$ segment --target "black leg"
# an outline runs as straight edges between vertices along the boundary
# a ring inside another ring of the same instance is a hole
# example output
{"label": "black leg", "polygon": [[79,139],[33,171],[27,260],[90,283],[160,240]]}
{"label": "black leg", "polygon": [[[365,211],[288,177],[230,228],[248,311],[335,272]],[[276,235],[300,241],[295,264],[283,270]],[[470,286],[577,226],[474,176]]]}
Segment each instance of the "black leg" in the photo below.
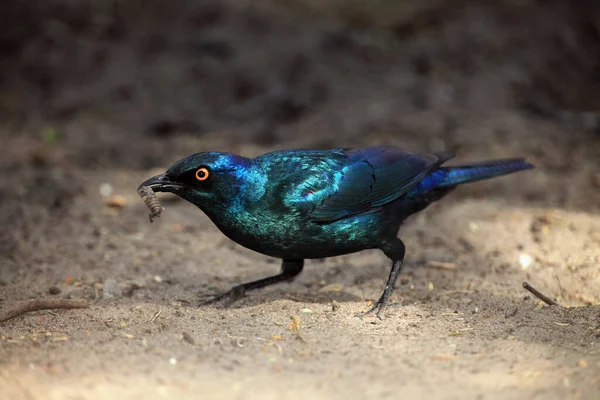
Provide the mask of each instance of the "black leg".
{"label": "black leg", "polygon": [[226,298],[230,298],[230,303],[235,301],[244,296],[247,291],[258,289],[278,283],[292,280],[303,271],[304,260],[283,260],[280,274],[249,282],[235,286],[230,290],[215,297],[203,303],[204,304],[209,304],[214,303]]}
{"label": "black leg", "polygon": [[396,280],[401,270],[405,253],[405,247],[401,239],[395,238],[395,240],[386,243],[381,248],[384,252],[392,261],[392,267],[383,293],[377,302],[370,310],[360,316],[363,317],[376,312],[377,318],[382,319],[382,314],[387,306],[390,297],[393,291]]}

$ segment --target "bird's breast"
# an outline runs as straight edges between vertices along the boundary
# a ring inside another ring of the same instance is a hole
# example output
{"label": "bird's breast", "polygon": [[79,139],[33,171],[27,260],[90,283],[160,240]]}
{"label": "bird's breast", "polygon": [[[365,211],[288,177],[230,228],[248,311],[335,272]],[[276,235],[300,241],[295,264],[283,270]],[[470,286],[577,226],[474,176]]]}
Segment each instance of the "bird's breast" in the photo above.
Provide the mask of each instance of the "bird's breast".
{"label": "bird's breast", "polygon": [[299,259],[322,258],[341,255],[378,247],[384,237],[390,236],[388,232],[397,231],[397,226],[391,228],[383,215],[376,213],[365,214],[326,224],[318,224],[298,214],[287,214],[260,212],[254,213],[247,210],[243,211],[239,210],[235,213],[221,214],[217,219],[209,215],[215,224],[228,238],[245,247],[263,254],[278,258],[291,259]]}

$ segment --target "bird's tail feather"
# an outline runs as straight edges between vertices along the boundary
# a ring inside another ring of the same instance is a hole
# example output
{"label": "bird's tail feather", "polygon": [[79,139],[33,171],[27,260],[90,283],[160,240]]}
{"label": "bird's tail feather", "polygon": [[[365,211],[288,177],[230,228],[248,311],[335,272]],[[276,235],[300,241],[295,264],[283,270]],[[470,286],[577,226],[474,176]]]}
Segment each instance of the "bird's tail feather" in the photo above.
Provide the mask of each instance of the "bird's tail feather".
{"label": "bird's tail feather", "polygon": [[534,168],[532,164],[528,163],[523,159],[505,159],[503,160],[498,160],[467,164],[465,165],[439,168],[446,173],[444,179],[435,186],[439,188],[457,185],[462,183],[473,182],[486,179],[508,174],[522,170]]}

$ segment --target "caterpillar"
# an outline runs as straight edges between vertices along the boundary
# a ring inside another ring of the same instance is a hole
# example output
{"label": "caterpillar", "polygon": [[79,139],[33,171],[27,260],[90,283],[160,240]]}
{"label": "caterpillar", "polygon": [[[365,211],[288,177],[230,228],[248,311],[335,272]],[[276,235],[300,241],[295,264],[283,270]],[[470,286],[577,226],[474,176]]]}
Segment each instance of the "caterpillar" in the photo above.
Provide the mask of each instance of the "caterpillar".
{"label": "caterpillar", "polygon": [[151,188],[146,186],[143,186],[138,189],[138,193],[150,211],[149,218],[150,222],[152,223],[154,219],[159,217],[164,209],[161,205],[155,193]]}

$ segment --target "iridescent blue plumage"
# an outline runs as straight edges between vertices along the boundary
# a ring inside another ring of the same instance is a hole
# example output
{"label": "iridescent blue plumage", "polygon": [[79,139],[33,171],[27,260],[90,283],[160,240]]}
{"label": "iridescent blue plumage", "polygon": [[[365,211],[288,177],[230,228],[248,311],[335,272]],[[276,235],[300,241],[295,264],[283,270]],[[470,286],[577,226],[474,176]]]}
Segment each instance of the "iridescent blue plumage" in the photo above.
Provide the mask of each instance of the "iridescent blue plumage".
{"label": "iridescent blue plumage", "polygon": [[[441,167],[443,163],[454,156],[449,153],[418,155],[390,146],[360,149],[310,150],[291,150],[268,153],[254,159],[250,159],[227,153],[209,152],[195,154],[177,162],[164,174],[150,179],[141,185],[150,186],[155,191],[167,191],[175,193],[201,208],[225,235],[243,246],[264,254],[283,259],[282,274],[239,286],[233,289],[237,293],[293,278],[302,270],[304,259],[330,257],[379,247],[394,262],[385,291],[373,309],[380,313],[386,305],[404,257],[404,245],[396,236],[402,222],[410,215],[425,208],[451,191],[457,184],[485,179],[533,167],[520,159],[496,161],[452,167]],[[196,172],[202,168],[209,172],[209,176],[199,182]]]}

